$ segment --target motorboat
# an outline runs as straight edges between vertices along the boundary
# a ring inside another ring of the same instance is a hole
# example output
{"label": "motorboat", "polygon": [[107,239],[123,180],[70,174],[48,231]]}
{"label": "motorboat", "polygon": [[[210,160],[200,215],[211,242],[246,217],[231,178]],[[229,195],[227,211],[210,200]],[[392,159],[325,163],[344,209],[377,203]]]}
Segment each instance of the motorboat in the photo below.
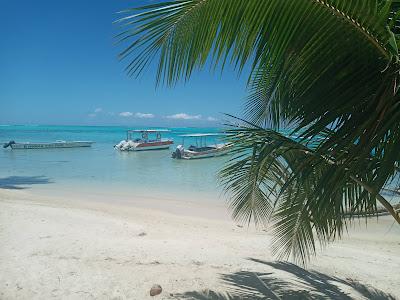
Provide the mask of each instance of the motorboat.
{"label": "motorboat", "polygon": [[57,140],[59,141],[51,142],[28,142],[18,143],[14,141],[11,141],[3,145],[3,148],[11,147],[13,149],[45,149],[72,148],[87,147],[91,147],[91,145],[95,142],[89,141],[65,141]]}
{"label": "motorboat", "polygon": [[125,151],[134,151],[157,150],[161,150],[168,149],[173,143],[173,139],[162,138],[163,133],[169,132],[169,130],[155,130],[127,130],[127,136],[126,140],[122,140],[121,142],[114,146],[116,150]]}
{"label": "motorboat", "polygon": [[[195,159],[208,158],[220,156],[227,154],[231,144],[227,143],[217,143],[216,140],[217,137],[223,135],[218,133],[200,133],[198,134],[190,134],[180,135],[183,139],[182,144],[178,145],[175,150],[172,154],[172,158],[179,159]],[[192,142],[194,138],[194,144],[192,144],[186,148],[185,143],[189,138]],[[208,144],[207,141],[208,138],[215,138],[215,144]]]}

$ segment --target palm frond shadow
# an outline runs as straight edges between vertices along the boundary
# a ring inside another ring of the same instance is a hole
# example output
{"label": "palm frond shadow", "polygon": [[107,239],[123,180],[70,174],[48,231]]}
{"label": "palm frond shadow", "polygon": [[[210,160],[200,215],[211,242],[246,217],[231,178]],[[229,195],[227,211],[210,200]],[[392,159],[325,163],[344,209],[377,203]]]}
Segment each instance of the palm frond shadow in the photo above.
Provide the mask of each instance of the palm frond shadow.
{"label": "palm frond shadow", "polygon": [[[250,259],[251,261],[266,265],[271,272],[256,272],[242,271],[231,274],[222,274],[221,279],[228,290],[224,293],[220,293],[213,291],[194,291],[183,294],[180,299],[201,300],[247,300],[276,299],[357,299],[352,295],[357,294],[358,298],[362,296],[368,299],[387,300],[394,300],[395,297],[382,291],[350,279],[343,279],[327,275],[316,271],[304,269],[296,265],[285,262],[268,262],[255,259]],[[277,273],[285,276],[277,276]]]}

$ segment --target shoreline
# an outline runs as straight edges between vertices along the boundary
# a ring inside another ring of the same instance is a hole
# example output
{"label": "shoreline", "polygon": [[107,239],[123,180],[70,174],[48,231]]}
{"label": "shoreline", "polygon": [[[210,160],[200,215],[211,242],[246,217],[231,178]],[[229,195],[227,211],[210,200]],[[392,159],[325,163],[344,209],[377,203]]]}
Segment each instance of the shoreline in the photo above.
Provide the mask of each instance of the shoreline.
{"label": "shoreline", "polygon": [[[234,295],[250,296],[243,299],[261,299],[275,295],[284,298],[290,295],[324,295],[329,298],[366,299],[379,295],[388,299],[400,297],[399,272],[400,229],[392,225],[390,217],[380,217],[378,223],[371,219],[367,231],[363,225],[349,227],[349,235],[319,251],[306,268],[283,262],[276,262],[269,249],[270,235],[264,231],[236,226],[229,216],[225,203],[212,206],[210,202],[202,203],[195,201],[164,201],[160,199],[135,199],[131,201],[110,203],[98,198],[85,201],[85,194],[77,199],[78,191],[70,195],[44,196],[39,192],[0,190],[0,257],[0,298],[13,299],[40,299],[57,298],[80,299],[150,299],[149,290],[154,283],[163,286],[163,293],[153,299],[198,299],[210,290],[221,294],[220,299],[228,292]],[[234,289],[242,282],[240,292]]]}
{"label": "shoreline", "polygon": [[[41,203],[52,205],[58,205],[69,206],[77,208],[86,208],[94,210],[100,210],[109,212],[114,211],[116,215],[129,211],[141,210],[154,213],[169,214],[176,216],[188,217],[212,220],[220,220],[233,223],[227,201],[220,197],[217,199],[211,195],[207,195],[199,193],[193,193],[184,197],[181,195],[175,195],[169,194],[165,197],[160,193],[149,192],[147,195],[142,191],[133,195],[131,190],[111,189],[107,190],[94,188],[93,187],[76,189],[76,185],[70,186],[60,186],[49,188],[37,188],[18,190],[6,190],[3,194],[8,193],[13,199],[22,198]],[[0,197],[2,191],[0,188]]]}

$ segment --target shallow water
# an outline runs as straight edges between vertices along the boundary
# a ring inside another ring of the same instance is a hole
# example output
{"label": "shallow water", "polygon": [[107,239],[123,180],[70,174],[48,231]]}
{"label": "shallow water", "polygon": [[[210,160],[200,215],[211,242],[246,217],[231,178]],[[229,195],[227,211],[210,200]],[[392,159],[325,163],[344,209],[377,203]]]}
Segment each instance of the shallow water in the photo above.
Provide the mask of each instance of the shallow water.
{"label": "shallow water", "polygon": [[[133,194],[172,197],[184,198],[194,194],[198,198],[208,198],[219,199],[221,190],[217,183],[217,172],[224,162],[226,157],[189,161],[171,159],[171,153],[176,146],[181,143],[180,134],[188,133],[217,132],[218,128],[170,128],[171,132],[165,133],[163,137],[173,138],[175,143],[170,150],[138,152],[119,152],[112,147],[126,137],[127,127],[79,126],[0,126],[0,143],[12,140],[19,142],[49,142],[57,140],[90,140],[96,143],[90,148],[20,150],[0,149],[0,187],[11,189],[76,189],[85,189],[99,192],[122,191],[126,194]],[[184,142],[189,144],[194,142],[189,139]],[[212,137],[208,142],[215,143]]]}
{"label": "shallow water", "polygon": [[[11,140],[19,142],[50,142],[58,140],[90,140],[96,143],[90,148],[13,150],[0,148],[0,188],[11,189],[25,189],[35,192],[46,192],[51,195],[67,193],[83,194],[87,195],[92,194],[111,196],[119,195],[123,198],[142,196],[164,199],[196,200],[207,200],[223,202],[222,189],[217,182],[217,173],[227,159],[227,156],[200,160],[176,160],[171,158],[171,154],[175,147],[182,142],[181,134],[194,133],[218,132],[219,128],[168,128],[172,131],[163,134],[163,137],[173,138],[175,143],[170,150],[135,152],[119,152],[112,147],[126,137],[126,130],[134,128],[110,126],[19,126],[0,126],[0,145]],[[396,194],[384,195],[391,203],[398,203],[400,199]],[[193,144],[195,140],[185,138],[185,145]],[[212,143],[219,142],[211,137],[207,142]]]}

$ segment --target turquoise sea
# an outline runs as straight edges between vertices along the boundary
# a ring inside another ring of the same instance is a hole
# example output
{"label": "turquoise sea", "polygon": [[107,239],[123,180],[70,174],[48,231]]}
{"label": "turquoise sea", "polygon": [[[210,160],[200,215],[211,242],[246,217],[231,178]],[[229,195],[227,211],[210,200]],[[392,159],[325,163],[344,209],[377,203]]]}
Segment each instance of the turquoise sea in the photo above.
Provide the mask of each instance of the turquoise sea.
{"label": "turquoise sea", "polygon": [[[144,129],[139,128],[108,126],[44,126],[22,125],[0,125],[0,145],[11,140],[19,142],[49,142],[59,140],[90,140],[96,143],[90,148],[60,149],[15,150],[0,148],[0,189],[13,189],[24,190],[41,193],[46,192],[51,195],[63,194],[68,193],[72,194],[120,196],[125,199],[141,197],[149,197],[158,199],[197,200],[206,200],[223,202],[222,190],[217,181],[217,173],[228,157],[220,157],[198,160],[176,160],[171,158],[171,154],[175,147],[183,141],[179,135],[193,133],[218,132],[219,128],[167,128],[171,131],[162,135],[174,139],[175,144],[169,150],[134,152],[119,152],[112,147],[125,138],[127,129]],[[398,196],[384,192],[384,194],[390,202],[397,204],[400,200]],[[186,145],[195,141],[185,140]],[[218,142],[211,138],[210,143]]]}
{"label": "turquoise sea", "polygon": [[59,140],[90,140],[96,143],[90,148],[21,150],[0,149],[0,188],[7,189],[46,190],[52,192],[63,190],[78,191],[83,190],[100,193],[124,192],[125,195],[140,195],[185,198],[189,195],[194,195],[199,199],[205,197],[215,199],[220,199],[221,190],[217,182],[217,172],[227,158],[223,157],[191,161],[171,159],[171,153],[182,140],[178,135],[192,133],[218,132],[218,128],[167,128],[172,130],[162,136],[174,139],[175,144],[170,150],[137,152],[119,152],[112,147],[125,138],[127,129],[143,129],[139,128],[108,126],[62,126],[4,125],[0,128],[0,140],[2,144],[11,140],[18,142],[49,142]]}

